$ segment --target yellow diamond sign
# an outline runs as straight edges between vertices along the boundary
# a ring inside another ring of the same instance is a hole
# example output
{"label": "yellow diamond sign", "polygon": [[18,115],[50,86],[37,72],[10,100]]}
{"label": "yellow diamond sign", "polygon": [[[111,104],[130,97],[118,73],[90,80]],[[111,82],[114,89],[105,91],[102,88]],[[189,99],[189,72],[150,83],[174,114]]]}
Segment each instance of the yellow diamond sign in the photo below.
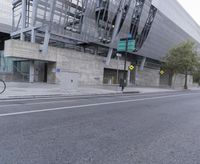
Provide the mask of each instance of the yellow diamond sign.
{"label": "yellow diamond sign", "polygon": [[161,75],[164,75],[165,72],[162,70],[160,72]]}
{"label": "yellow diamond sign", "polygon": [[130,65],[129,68],[130,71],[133,71],[135,67],[132,65]]}

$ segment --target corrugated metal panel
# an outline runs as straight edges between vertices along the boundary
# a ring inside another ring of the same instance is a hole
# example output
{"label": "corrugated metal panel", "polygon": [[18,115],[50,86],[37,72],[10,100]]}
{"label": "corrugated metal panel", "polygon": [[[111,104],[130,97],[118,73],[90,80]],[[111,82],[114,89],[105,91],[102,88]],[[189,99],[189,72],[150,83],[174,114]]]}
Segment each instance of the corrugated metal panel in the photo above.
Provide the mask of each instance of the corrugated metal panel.
{"label": "corrugated metal panel", "polygon": [[0,23],[0,32],[6,33],[10,34],[8,33],[11,33],[12,27],[9,25],[4,24]]}
{"label": "corrugated metal panel", "polygon": [[143,29],[145,24],[148,17],[149,12],[151,4],[151,0],[146,0],[145,2],[141,16],[140,22],[139,25],[139,30],[138,28],[139,31],[137,32],[141,33]]}
{"label": "corrugated metal panel", "polygon": [[12,21],[12,5],[11,0],[0,0],[0,23],[7,25],[10,25],[11,27]]}
{"label": "corrugated metal panel", "polygon": [[109,20],[111,20],[112,21],[116,15],[117,13],[118,7],[119,9],[120,1],[122,0],[110,0],[109,6],[108,9]]}
{"label": "corrugated metal panel", "polygon": [[[138,53],[140,55],[149,57],[155,59],[162,60],[162,58],[166,55],[169,50],[169,49],[183,41],[190,39],[194,39],[173,22],[160,12],[158,12],[155,19],[148,37],[142,48]],[[200,46],[200,45],[198,42],[199,46]]]}
{"label": "corrugated metal panel", "polygon": [[153,0],[153,5],[159,9],[163,14],[177,25],[186,32],[199,42],[200,42],[200,27],[193,19],[183,8],[177,1],[178,0]]}
{"label": "corrugated metal panel", "polygon": [[[141,49],[136,54],[151,58],[161,60],[166,54],[170,48],[179,43],[188,39],[192,39],[197,41],[200,46],[200,28],[197,24],[187,13],[180,5],[176,0],[153,0],[152,2],[154,6],[158,8],[153,24],[145,27],[150,27],[150,31],[147,38],[143,45]],[[89,43],[102,45],[106,47],[117,47],[117,43],[120,38],[126,37],[130,31],[130,26],[132,21],[133,21],[132,17],[135,6],[135,0],[132,0],[128,11],[124,10],[123,16],[124,20],[120,22],[121,27],[119,32],[115,39],[115,41],[110,44],[101,42],[99,40],[100,31],[105,31],[112,34],[114,30],[115,26],[110,22],[116,15],[120,0],[111,0],[108,9],[109,11],[103,9],[107,15],[109,19],[103,19],[104,23],[109,23],[110,31],[106,30],[108,26],[98,28],[98,23],[96,15],[97,0],[88,0],[88,4],[85,11],[83,15],[83,24],[80,33],[76,33],[72,31],[66,31],[60,23],[59,25],[55,19],[53,22],[56,26],[58,30],[54,30],[53,27],[51,32],[54,34],[60,35],[64,37],[76,40],[77,39],[84,43]],[[144,28],[144,26],[147,21],[151,4],[151,0],[146,0],[145,3],[142,14],[139,25],[139,29],[137,37],[140,37],[141,32]],[[40,19],[41,23],[45,23],[45,17],[43,18],[44,14]],[[56,12],[60,13],[64,13],[69,14],[64,10],[58,11]],[[49,1],[39,0],[45,2]],[[64,0],[60,2],[65,2]],[[61,14],[57,14],[58,16]]]}

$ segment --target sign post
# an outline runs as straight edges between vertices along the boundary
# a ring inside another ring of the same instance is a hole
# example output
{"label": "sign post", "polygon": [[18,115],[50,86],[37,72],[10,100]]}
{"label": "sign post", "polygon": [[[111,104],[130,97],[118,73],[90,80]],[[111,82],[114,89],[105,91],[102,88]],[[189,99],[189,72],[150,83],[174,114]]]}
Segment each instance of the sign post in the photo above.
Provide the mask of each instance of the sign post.
{"label": "sign post", "polygon": [[128,51],[127,53],[128,45],[128,37],[126,40],[126,48],[125,57],[124,70],[123,79],[122,90],[122,92],[127,85],[127,81],[126,72],[126,65],[127,57]]}
{"label": "sign post", "polygon": [[127,60],[128,52],[132,52],[135,51],[136,47],[134,46],[136,45],[135,41],[131,36],[129,33],[128,36],[129,37],[122,39],[121,38],[118,44],[117,51],[123,53],[123,54],[125,53],[124,71],[123,77],[123,81],[121,82],[120,83],[122,90],[122,92],[127,84],[126,68],[126,64]]}

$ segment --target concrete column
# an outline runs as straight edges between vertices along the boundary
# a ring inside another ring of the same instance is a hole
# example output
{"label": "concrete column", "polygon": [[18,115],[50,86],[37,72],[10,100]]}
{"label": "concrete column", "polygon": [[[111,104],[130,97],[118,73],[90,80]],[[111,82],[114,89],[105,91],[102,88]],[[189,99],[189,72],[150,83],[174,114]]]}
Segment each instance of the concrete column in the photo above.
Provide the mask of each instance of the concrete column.
{"label": "concrete column", "polygon": [[140,71],[143,71],[145,63],[146,63],[146,57],[143,57],[140,67]]}
{"label": "concrete column", "polygon": [[35,24],[35,23],[37,12],[38,0],[33,0],[33,5],[32,18],[31,25],[33,29],[32,28],[31,35],[31,42],[34,43],[35,43],[35,34],[36,36],[35,32],[35,28],[34,30]]}
{"label": "concrete column", "polygon": [[35,38],[36,34],[35,36],[35,31],[36,30],[32,29],[31,34],[31,42],[34,43],[35,43]]}
{"label": "concrete column", "polygon": [[131,71],[129,69],[128,71],[127,74],[128,72],[127,79],[127,85],[130,85],[130,79]]}
{"label": "concrete column", "polygon": [[34,82],[35,70],[35,65],[33,60],[31,61],[30,62],[29,75],[29,82],[32,83]]}
{"label": "concrete column", "polygon": [[135,85],[137,86],[138,85],[139,75],[138,76],[139,67],[137,66],[135,66]]}
{"label": "concrete column", "polygon": [[31,24],[33,28],[35,26],[35,22],[37,13],[38,5],[38,0],[33,0],[33,5],[32,18]]}
{"label": "concrete column", "polygon": [[51,26],[52,24],[54,13],[55,4],[55,0],[51,0],[50,3],[50,9],[49,14],[46,19],[47,19],[48,24],[46,26],[44,41],[42,48],[42,50],[41,48],[43,54],[46,55],[48,52],[48,48],[50,37]]}

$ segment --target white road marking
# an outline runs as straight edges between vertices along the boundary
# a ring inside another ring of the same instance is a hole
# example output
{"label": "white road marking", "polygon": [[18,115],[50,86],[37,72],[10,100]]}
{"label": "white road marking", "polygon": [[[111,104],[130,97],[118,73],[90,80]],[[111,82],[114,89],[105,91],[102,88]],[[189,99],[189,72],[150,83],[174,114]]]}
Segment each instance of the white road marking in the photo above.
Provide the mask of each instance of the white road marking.
{"label": "white road marking", "polygon": [[33,98],[35,97],[31,98],[23,98],[11,99],[13,98],[9,99],[1,99],[0,101],[5,102],[13,102],[24,101],[39,100],[49,100],[61,98],[72,98],[74,97],[69,97],[65,96],[67,97],[58,96],[57,98],[55,97],[45,97],[41,98],[43,97],[39,98]]}
{"label": "white road marking", "polygon": [[117,104],[131,102],[135,102],[148,100],[152,100],[168,98],[178,97],[187,96],[198,94],[200,94],[200,93],[194,93],[190,94],[186,94],[172,95],[156,97],[146,98],[131,100],[115,101],[111,102],[99,103],[94,104],[78,105],[74,106],[62,107],[46,109],[34,110],[28,111],[16,112],[12,113],[8,113],[0,114],[0,117],[10,116],[19,115],[35,113],[46,112],[53,111],[64,110],[68,109],[81,108],[97,106],[106,105]]}
{"label": "white road marking", "polygon": [[10,104],[0,105],[0,107],[10,107],[14,106],[29,105],[37,105],[48,104],[52,104],[66,102],[66,103],[70,102],[74,102],[78,100],[66,100],[68,99],[60,101],[59,100],[55,101],[51,101],[41,102],[33,102],[29,103],[15,104]]}

